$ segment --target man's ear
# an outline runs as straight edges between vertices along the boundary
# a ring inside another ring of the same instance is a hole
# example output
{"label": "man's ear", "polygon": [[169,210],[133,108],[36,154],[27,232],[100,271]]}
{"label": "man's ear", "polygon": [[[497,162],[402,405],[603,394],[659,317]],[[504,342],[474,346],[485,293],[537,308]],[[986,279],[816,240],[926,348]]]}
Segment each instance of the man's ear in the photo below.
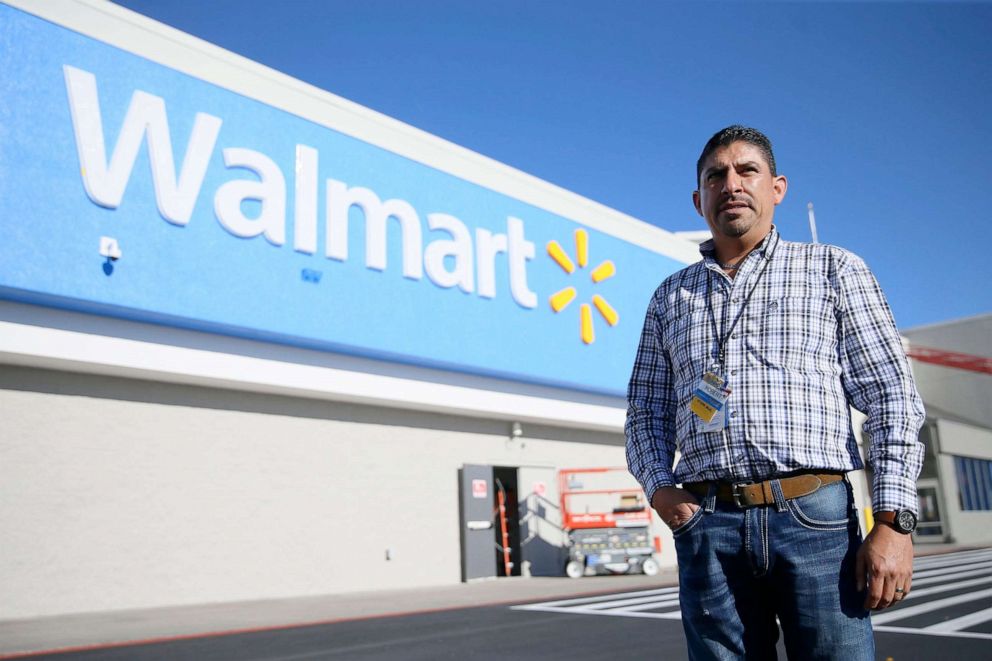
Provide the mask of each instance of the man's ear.
{"label": "man's ear", "polygon": [[775,195],[775,204],[777,205],[782,202],[786,194],[788,186],[787,178],[782,175],[776,176],[773,184],[773,188]]}
{"label": "man's ear", "polygon": [[698,190],[694,190],[692,193],[692,197],[694,206],[697,212],[700,216],[704,216],[701,208],[701,200],[700,195]]}

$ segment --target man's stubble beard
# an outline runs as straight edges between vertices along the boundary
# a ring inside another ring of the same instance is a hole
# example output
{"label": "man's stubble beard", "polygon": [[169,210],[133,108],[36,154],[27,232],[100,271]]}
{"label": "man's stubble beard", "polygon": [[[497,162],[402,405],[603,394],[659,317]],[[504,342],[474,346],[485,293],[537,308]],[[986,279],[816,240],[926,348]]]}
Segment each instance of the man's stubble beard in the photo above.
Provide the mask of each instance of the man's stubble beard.
{"label": "man's stubble beard", "polygon": [[745,234],[753,228],[757,221],[752,218],[738,218],[726,222],[720,225],[721,233],[730,238],[738,238]]}

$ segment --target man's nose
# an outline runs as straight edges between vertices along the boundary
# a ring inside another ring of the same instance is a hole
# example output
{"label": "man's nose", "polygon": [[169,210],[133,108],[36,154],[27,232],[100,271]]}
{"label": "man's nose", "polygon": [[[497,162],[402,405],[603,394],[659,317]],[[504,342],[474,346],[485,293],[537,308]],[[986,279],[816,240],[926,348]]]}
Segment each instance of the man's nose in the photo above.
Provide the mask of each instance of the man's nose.
{"label": "man's nose", "polygon": [[742,178],[732,169],[728,171],[724,181],[724,191],[728,193],[733,193],[741,191],[743,189]]}

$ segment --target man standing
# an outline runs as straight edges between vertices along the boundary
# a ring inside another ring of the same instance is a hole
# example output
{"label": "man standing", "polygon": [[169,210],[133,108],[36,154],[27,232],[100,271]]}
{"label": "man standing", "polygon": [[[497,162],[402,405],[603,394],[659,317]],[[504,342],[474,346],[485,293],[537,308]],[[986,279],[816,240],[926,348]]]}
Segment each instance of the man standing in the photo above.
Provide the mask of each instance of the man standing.
{"label": "man standing", "polygon": [[[894,322],[878,284],[862,260],[839,247],[783,241],[772,224],[775,208],[786,196],[787,178],[777,174],[770,140],[757,130],[733,125],[712,136],[699,157],[693,202],[713,236],[699,247],[704,259],[665,279],[650,301],[628,392],[627,463],[663,521],[672,529],[678,557],[682,617],[691,659],[774,659],[779,619],[790,659],[874,659],[869,609],[886,608],[909,594],[913,559],[911,537],[917,512],[916,481],[924,455],[917,435],[925,417]],[[873,498],[876,525],[862,545],[848,472],[863,468],[850,420],[849,404],[867,414],[868,458],[874,471]]]}

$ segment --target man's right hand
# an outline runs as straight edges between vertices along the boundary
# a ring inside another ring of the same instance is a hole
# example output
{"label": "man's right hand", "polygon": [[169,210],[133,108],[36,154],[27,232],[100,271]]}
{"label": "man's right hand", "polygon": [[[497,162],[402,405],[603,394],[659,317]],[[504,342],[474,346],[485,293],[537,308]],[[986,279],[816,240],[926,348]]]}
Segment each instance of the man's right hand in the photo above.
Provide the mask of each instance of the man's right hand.
{"label": "man's right hand", "polygon": [[662,520],[670,529],[674,529],[687,522],[699,508],[700,504],[694,495],[686,490],[675,487],[661,487],[652,495],[651,504],[654,510],[658,513]]}

